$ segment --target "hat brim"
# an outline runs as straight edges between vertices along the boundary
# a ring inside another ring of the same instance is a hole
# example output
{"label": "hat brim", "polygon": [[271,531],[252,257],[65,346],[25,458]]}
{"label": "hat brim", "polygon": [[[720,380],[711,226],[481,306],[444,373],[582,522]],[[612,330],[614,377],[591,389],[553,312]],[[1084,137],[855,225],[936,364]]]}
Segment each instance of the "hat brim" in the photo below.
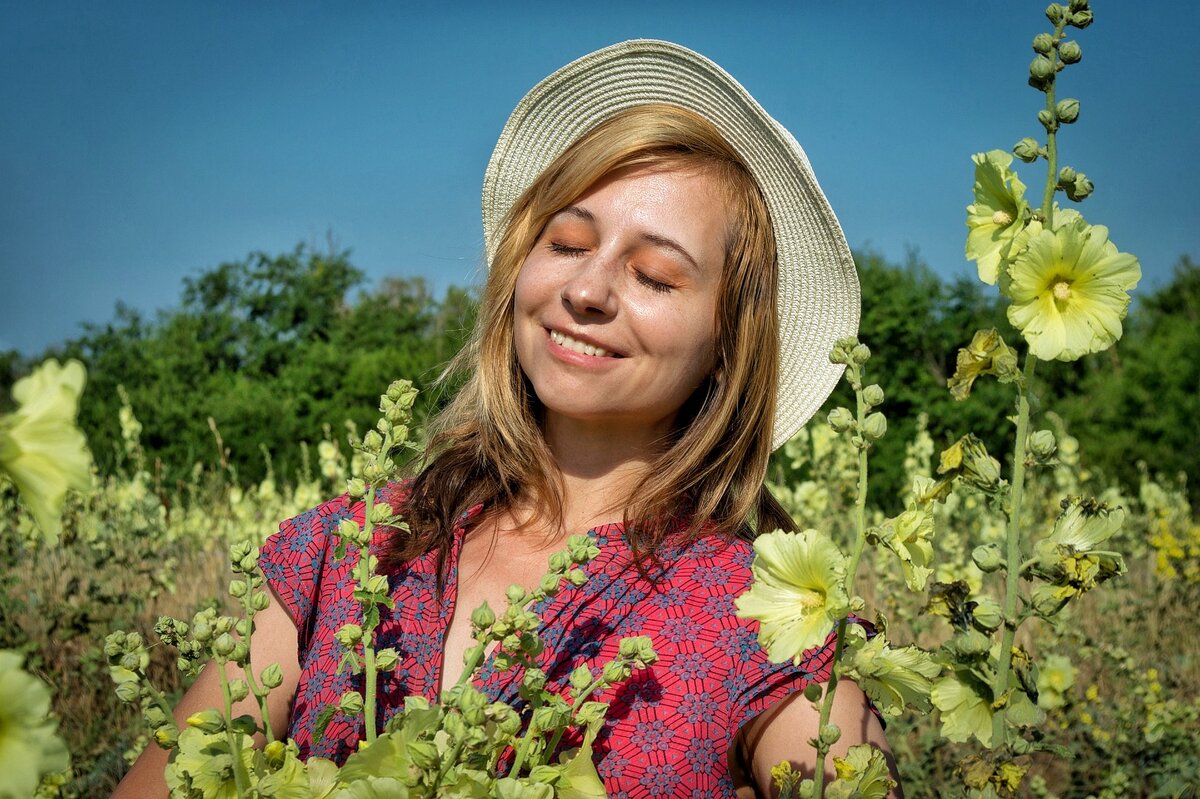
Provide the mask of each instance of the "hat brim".
{"label": "hat brim", "polygon": [[777,313],[779,324],[780,363],[772,446],[779,448],[814,415],[836,386],[844,368],[828,361],[835,341],[857,333],[860,311],[859,285],[851,253],[836,218],[795,138],[765,111],[735,79],[712,61],[682,46],[658,40],[632,40],[597,50],[563,67],[537,84],[518,104],[505,125],[485,173],[482,200],[484,234],[489,267],[495,254],[506,216],[521,194],[564,150],[600,122],[631,106],[663,102],[692,110],[712,122],[743,158],[766,199],[777,244],[778,270]]}

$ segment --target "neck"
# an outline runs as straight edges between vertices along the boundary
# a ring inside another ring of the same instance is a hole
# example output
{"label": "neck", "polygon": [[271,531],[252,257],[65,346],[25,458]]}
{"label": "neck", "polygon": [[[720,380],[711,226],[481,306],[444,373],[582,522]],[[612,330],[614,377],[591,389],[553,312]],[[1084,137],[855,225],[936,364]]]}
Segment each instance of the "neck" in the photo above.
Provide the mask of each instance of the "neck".
{"label": "neck", "polygon": [[561,474],[563,493],[563,532],[567,534],[579,533],[603,523],[619,520],[623,514],[631,492],[646,473],[658,451],[659,444],[669,430],[668,425],[645,428],[613,423],[595,424],[555,416],[549,414],[544,425],[545,438]]}

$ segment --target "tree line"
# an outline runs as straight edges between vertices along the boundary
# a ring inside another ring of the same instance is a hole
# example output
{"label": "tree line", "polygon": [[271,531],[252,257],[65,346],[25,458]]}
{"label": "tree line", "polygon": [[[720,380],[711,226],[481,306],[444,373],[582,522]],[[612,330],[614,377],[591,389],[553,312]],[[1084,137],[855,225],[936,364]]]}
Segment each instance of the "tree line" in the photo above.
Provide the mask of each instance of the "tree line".
{"label": "tree line", "polygon": [[[268,472],[267,452],[275,473],[289,480],[303,468],[302,442],[315,443],[328,431],[343,440],[348,419],[362,430],[374,423],[379,392],[395,377],[409,377],[422,391],[417,412],[418,423],[445,401],[453,385],[432,388],[446,363],[464,343],[475,320],[475,294],[455,285],[437,297],[422,278],[387,278],[370,287],[347,251],[320,252],[302,245],[283,254],[256,253],[185,279],[178,306],[148,316],[121,304],[107,323],[83,325],[81,336],[29,359],[14,352],[0,353],[0,402],[10,402],[10,384],[45,357],[75,357],[87,364],[89,379],[79,418],[102,473],[119,468],[122,458],[118,385],[123,387],[143,428],[142,444],[165,484],[187,479],[196,461],[212,465],[219,461],[211,417],[240,480],[257,482]],[[1069,429],[1087,441],[1083,462],[1108,479],[1136,486],[1139,460],[1155,472],[1200,474],[1200,267],[1184,256],[1165,286],[1136,294],[1123,337],[1113,350],[1072,363],[1040,363],[1037,383],[1063,415]],[[991,381],[978,381],[975,391],[991,402],[956,403],[945,388],[957,355],[976,329],[996,326],[1010,344],[1018,344],[997,294],[970,278],[942,280],[914,256],[897,265],[872,252],[856,253],[863,298],[861,337],[874,351],[869,379],[886,389],[889,431],[872,463],[880,494],[895,496],[900,487],[905,445],[914,435],[918,413],[925,412],[936,446],[944,447],[969,430],[979,435],[993,452],[1009,452],[1011,392]],[[851,402],[839,388],[825,409]]]}

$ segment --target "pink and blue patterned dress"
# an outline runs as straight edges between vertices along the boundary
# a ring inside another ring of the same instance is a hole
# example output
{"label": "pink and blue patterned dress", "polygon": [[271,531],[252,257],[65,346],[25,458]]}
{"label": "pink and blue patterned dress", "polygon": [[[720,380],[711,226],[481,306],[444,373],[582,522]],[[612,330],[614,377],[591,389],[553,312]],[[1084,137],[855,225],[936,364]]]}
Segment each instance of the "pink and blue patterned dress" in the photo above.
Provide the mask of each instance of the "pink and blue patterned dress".
{"label": "pink and blue patterned dress", "polygon": [[[660,555],[667,571],[651,585],[631,566],[621,524],[606,524],[589,531],[601,554],[584,567],[590,579],[578,588],[566,582],[559,593],[533,607],[543,620],[539,633],[546,646],[539,662],[554,690],[565,692],[569,673],[583,662],[596,670],[615,655],[622,636],[649,635],[659,661],[596,699],[610,703],[605,726],[595,745],[595,762],[611,799],[735,796],[727,765],[727,752],[739,728],[762,710],[814,681],[827,681],[834,648],[832,636],[799,665],[770,663],[756,640],[758,623],[737,618],[733,599],[750,586],[751,544],[710,536],[685,545],[668,545]],[[319,743],[312,740],[317,714],[355,685],[355,677],[337,670],[344,650],[333,636],[342,624],[361,617],[352,595],[354,554],[339,562],[334,556],[338,521],[348,517],[363,523],[364,505],[341,496],[284,523],[262,548],[261,563],[267,579],[297,624],[301,673],[288,730],[304,757],[319,756],[342,762],[362,736],[362,720],[336,714]],[[380,676],[378,719],[387,720],[411,693],[435,700],[442,666],[443,639],[455,609],[458,560],[464,529],[456,531],[449,559],[449,576],[442,597],[436,595],[436,555],[428,552],[389,577],[396,610],[386,613],[377,632],[377,648],[395,647],[402,657],[397,670]],[[519,673],[496,671],[489,658],[475,683],[488,697],[518,706]]]}

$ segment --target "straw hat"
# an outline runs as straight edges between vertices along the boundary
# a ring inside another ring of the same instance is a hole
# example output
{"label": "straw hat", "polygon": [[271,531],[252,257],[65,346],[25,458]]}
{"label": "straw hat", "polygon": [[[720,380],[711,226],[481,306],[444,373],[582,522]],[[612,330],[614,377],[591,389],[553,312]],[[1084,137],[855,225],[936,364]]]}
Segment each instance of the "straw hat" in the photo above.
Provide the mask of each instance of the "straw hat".
{"label": "straw hat", "polygon": [[828,356],[836,340],[857,333],[860,304],[859,287],[852,257],[838,222],[818,184],[806,156],[795,138],[765,111],[735,79],[712,61],[682,46],[659,40],[632,40],[597,50],[559,69],[536,85],[518,104],[505,125],[485,173],[482,200],[484,234],[489,265],[495,255],[507,213],[526,188],[562,152],[596,124],[629,107],[649,103],[669,103],[697,112],[715,125],[745,161],[766,199],[777,244],[780,365],[772,445],[778,449],[812,417],[835,387],[843,368],[830,363]]}

